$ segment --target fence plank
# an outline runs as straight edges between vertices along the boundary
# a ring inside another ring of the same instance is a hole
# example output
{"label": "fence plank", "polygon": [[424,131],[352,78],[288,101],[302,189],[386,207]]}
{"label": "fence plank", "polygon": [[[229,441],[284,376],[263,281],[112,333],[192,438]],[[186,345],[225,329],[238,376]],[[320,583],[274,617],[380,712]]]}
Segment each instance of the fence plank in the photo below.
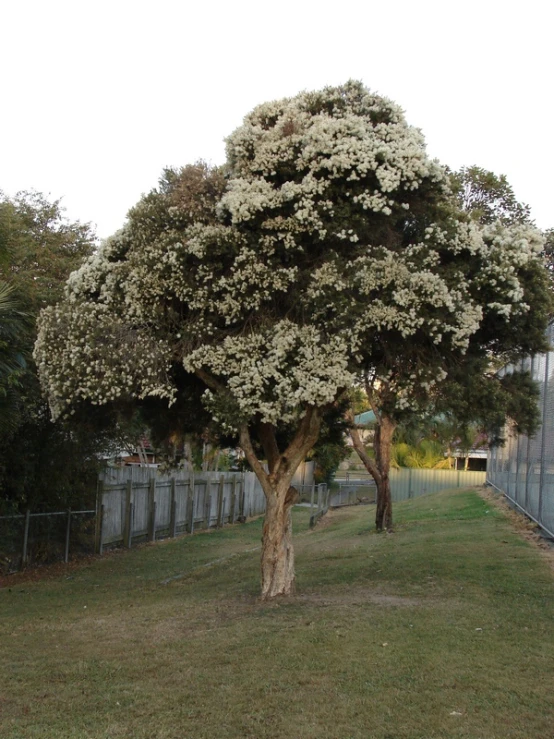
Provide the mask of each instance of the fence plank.
{"label": "fence plank", "polygon": [[190,535],[194,530],[194,475],[192,475],[190,479],[189,484],[187,498],[187,509],[186,513],[187,519],[186,529]]}
{"label": "fence plank", "polygon": [[236,475],[233,480],[230,506],[229,517],[229,523],[234,525],[235,519],[236,495],[237,481]]}
{"label": "fence plank", "polygon": [[224,498],[223,494],[224,490],[224,478],[223,474],[220,478],[218,487],[217,510],[217,528],[221,528],[223,525],[223,520]]}
{"label": "fence plank", "polygon": [[176,489],[176,479],[173,477],[171,480],[170,514],[169,533],[169,537],[175,537],[176,533],[176,514],[177,510]]}
{"label": "fence plank", "polygon": [[240,481],[239,504],[239,517],[238,519],[242,524],[245,520],[245,478],[243,474]]}
{"label": "fence plank", "polygon": [[155,532],[156,524],[156,503],[155,499],[156,481],[154,477],[149,481],[148,504],[148,510],[149,514],[148,519],[148,532],[147,537],[149,542],[155,541],[156,530]]}
{"label": "fence plank", "polygon": [[97,499],[96,506],[97,510],[95,532],[95,551],[100,553],[100,539],[101,517],[101,507],[103,503],[104,491],[104,481],[100,478],[98,482]]}
{"label": "fence plank", "polygon": [[133,501],[132,497],[133,493],[133,485],[132,480],[128,480],[126,486],[125,520],[124,521],[124,546],[130,549],[132,538],[132,515]]}

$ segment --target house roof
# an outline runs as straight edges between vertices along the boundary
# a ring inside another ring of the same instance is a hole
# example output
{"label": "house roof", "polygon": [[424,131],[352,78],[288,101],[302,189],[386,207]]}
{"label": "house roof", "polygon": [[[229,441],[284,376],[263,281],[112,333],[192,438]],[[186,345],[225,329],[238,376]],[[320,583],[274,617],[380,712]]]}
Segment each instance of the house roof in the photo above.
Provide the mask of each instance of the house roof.
{"label": "house roof", "polygon": [[376,419],[374,412],[370,410],[360,414],[356,416],[354,420],[356,425],[361,426],[367,426],[374,423]]}

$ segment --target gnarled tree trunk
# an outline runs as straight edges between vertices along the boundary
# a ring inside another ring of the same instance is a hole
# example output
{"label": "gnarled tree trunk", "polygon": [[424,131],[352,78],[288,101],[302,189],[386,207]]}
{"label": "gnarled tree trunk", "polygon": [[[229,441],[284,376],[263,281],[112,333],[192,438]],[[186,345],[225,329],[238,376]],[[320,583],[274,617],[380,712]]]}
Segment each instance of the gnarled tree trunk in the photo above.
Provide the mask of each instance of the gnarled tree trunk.
{"label": "gnarled tree trunk", "polygon": [[274,426],[266,423],[259,423],[256,428],[268,465],[268,473],[258,459],[253,447],[248,426],[244,425],[240,430],[240,444],[248,461],[255,472],[263,488],[267,503],[262,538],[261,573],[261,594],[263,599],[289,595],[293,591],[295,578],[291,510],[297,498],[297,491],[290,485],[295,472],[317,440],[321,423],[321,411],[310,405],[300,423],[296,435],[285,451],[280,452],[277,445]]}
{"label": "gnarled tree trunk", "polygon": [[280,595],[288,595],[293,592],[295,579],[294,558],[294,552],[292,540],[292,522],[291,509],[298,496],[296,491],[292,486],[284,497],[276,491],[275,495],[268,498],[263,529],[262,542],[261,568],[262,598],[267,599]]}
{"label": "gnarled tree trunk", "polygon": [[[358,429],[353,426],[350,431],[354,448],[364,465],[375,481],[376,487],[376,511],[375,522],[377,531],[388,530],[392,528],[393,521],[392,516],[392,502],[390,484],[390,467],[393,435],[397,424],[390,418],[381,414],[377,423],[373,443],[375,458],[373,459],[368,455],[361,439]],[[353,415],[349,419],[353,424]]]}

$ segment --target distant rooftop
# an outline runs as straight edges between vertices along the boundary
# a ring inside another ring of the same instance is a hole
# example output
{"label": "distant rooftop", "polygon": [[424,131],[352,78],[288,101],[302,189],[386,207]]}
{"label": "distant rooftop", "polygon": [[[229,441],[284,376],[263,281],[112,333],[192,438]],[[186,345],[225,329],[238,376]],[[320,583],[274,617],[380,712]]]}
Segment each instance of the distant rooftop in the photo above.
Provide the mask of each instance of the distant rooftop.
{"label": "distant rooftop", "polygon": [[374,423],[376,419],[374,412],[370,410],[356,416],[354,420],[356,425],[362,426],[366,426]]}

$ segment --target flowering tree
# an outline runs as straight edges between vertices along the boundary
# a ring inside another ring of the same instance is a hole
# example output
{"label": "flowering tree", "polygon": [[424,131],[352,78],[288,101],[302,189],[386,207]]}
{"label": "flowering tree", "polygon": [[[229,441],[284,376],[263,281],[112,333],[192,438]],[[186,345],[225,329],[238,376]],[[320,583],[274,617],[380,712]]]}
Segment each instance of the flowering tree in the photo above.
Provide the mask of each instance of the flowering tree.
{"label": "flowering tree", "polygon": [[[446,362],[464,354],[487,313],[501,323],[529,313],[516,271],[535,259],[542,242],[531,230],[511,235],[491,229],[486,234],[457,209],[445,170],[427,157],[420,131],[408,126],[399,107],[354,82],[266,104],[256,108],[227,140],[227,163],[224,172],[197,165],[165,174],[161,184],[130,212],[128,223],[70,278],[64,303],[44,312],[35,353],[54,416],[70,413],[83,404],[108,404],[122,399],[158,397],[177,404],[185,387],[201,385],[204,406],[223,430],[234,432],[268,499],[262,550],[262,597],[290,593],[295,578],[290,512],[296,496],[290,484],[295,470],[316,443],[324,415],[364,373],[380,394],[382,470],[396,414],[425,397],[447,373]],[[381,473],[380,487],[386,491],[386,477]]]}
{"label": "flowering tree", "polygon": [[[351,436],[354,447],[377,483],[376,527],[380,530],[392,526],[392,504],[388,478],[392,437],[399,424],[421,425],[430,419],[440,417],[453,426],[461,437],[475,423],[488,434],[494,444],[501,439],[506,419],[510,418],[523,433],[533,434],[539,421],[537,402],[538,390],[529,373],[517,371],[499,378],[496,369],[523,356],[547,350],[545,328],[553,307],[543,262],[543,236],[532,227],[529,207],[518,202],[506,178],[474,166],[449,175],[458,206],[470,220],[481,227],[479,233],[481,247],[461,256],[458,267],[465,271],[468,293],[480,312],[479,325],[462,347],[441,345],[440,356],[416,335],[416,343],[404,342],[402,354],[396,358],[389,356],[381,367],[373,356],[362,374],[363,384],[376,416],[373,457],[368,454],[351,416]],[[431,373],[431,382],[412,375],[411,352],[415,352],[417,363]],[[466,267],[462,266],[463,259],[469,259]]]}

